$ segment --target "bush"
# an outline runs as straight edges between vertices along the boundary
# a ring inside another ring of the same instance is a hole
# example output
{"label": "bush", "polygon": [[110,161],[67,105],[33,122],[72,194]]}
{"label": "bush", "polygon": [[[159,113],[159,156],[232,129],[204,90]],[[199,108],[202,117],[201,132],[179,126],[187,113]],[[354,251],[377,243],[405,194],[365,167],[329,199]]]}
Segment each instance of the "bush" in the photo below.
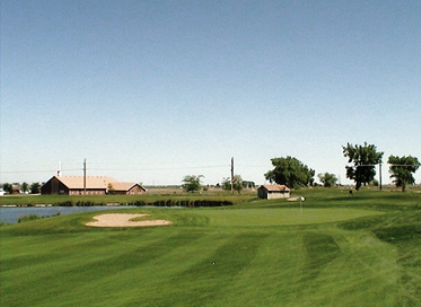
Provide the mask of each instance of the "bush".
{"label": "bush", "polygon": [[150,205],[160,207],[170,207],[174,206],[179,207],[191,207],[189,208],[198,207],[216,207],[233,205],[233,203],[229,201],[224,201],[202,200],[196,200],[192,201],[188,200],[169,200],[165,201],[156,201],[152,203],[145,203],[145,205]]}
{"label": "bush", "polygon": [[103,203],[99,203],[90,201],[78,201],[76,204],[76,206],[84,207],[99,206],[104,206],[107,204]]}
{"label": "bush", "polygon": [[137,207],[144,206],[147,204],[143,201],[136,201],[131,204],[134,206],[139,206]]}
{"label": "bush", "polygon": [[65,202],[60,202],[53,205],[56,206],[70,207],[74,206],[73,202],[71,201],[63,201]]}

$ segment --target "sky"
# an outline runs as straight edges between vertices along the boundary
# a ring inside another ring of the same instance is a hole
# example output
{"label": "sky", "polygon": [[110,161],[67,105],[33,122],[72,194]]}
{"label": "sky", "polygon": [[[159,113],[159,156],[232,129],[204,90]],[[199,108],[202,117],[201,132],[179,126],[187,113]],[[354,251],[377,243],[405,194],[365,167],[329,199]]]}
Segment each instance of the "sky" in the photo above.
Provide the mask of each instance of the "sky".
{"label": "sky", "polygon": [[[235,173],[257,184],[265,183],[264,173],[272,169],[271,158],[293,156],[318,173],[334,173],[342,184],[350,183],[345,174],[346,161],[342,149],[347,144],[373,144],[384,153],[383,183],[390,182],[386,160],[391,155],[421,157],[421,2],[417,0],[398,1],[382,0],[273,1],[205,0],[79,0],[65,1],[43,0],[1,0],[1,30],[0,182],[45,182],[54,175],[60,162],[63,175],[82,175],[83,161],[87,162],[87,174],[93,176],[110,176],[122,181],[140,182],[146,185],[178,185],[186,175],[204,175],[203,184],[215,184],[230,176],[230,161],[233,156]],[[421,184],[421,169],[415,175],[416,182]]]}

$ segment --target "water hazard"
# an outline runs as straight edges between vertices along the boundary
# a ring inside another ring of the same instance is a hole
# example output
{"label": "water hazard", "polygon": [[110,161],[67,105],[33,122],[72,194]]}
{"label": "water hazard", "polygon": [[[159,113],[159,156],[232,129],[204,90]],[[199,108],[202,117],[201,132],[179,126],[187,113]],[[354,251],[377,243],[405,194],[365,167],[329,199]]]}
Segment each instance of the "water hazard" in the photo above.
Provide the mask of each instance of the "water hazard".
{"label": "water hazard", "polygon": [[0,222],[5,223],[13,224],[17,223],[19,218],[33,214],[42,217],[52,216],[56,215],[69,214],[83,212],[90,212],[117,209],[136,208],[136,206],[98,206],[80,207],[74,206],[70,207],[56,206],[52,206],[50,207],[11,207],[7,208],[3,207],[0,208]]}

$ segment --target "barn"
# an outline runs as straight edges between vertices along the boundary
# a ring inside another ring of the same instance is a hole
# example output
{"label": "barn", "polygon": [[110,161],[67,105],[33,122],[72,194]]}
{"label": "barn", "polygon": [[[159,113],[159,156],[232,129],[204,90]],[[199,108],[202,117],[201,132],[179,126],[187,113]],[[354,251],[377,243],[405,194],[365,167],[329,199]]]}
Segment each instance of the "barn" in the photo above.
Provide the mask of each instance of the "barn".
{"label": "barn", "polygon": [[111,193],[114,194],[129,194],[133,195],[138,194],[143,194],[147,190],[139,184],[132,183],[118,182],[114,178],[101,176],[54,176],[41,186],[41,194],[46,195],[52,194],[67,195],[103,195]]}
{"label": "barn", "polygon": [[261,185],[257,190],[259,199],[260,198],[267,199],[272,199],[289,198],[290,196],[290,190],[286,185],[282,185],[276,184],[274,185]]}

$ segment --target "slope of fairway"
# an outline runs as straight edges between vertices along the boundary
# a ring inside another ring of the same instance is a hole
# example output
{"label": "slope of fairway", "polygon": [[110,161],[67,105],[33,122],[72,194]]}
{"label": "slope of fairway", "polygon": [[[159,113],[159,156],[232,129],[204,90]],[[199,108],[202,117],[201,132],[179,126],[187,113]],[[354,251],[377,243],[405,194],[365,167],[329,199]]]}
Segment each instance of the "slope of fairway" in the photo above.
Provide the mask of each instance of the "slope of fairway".
{"label": "slope of fairway", "polygon": [[[421,295],[419,284],[421,217],[420,211],[380,213],[374,211],[342,209],[270,209],[250,208],[252,209],[154,210],[147,211],[155,218],[165,218],[175,223],[171,226],[160,228],[114,229],[94,229],[83,226],[94,214],[63,216],[0,228],[0,242],[1,306],[249,306],[419,306]],[[145,210],[135,209],[126,212],[145,212]]]}
{"label": "slope of fairway", "polygon": [[[87,233],[76,238],[69,236],[54,238],[46,236],[19,238],[19,244],[26,247],[13,255],[6,252],[3,259],[3,286],[2,306],[117,306],[157,306],[306,306],[330,306],[334,304],[341,306],[393,306],[398,296],[395,285],[400,273],[395,269],[396,255],[392,248],[365,232],[352,233],[345,231],[255,231],[233,230],[229,233],[222,231],[187,230],[180,228],[169,232],[163,230],[141,232],[127,231],[116,233]],[[12,242],[2,245],[5,250],[9,249]],[[40,251],[40,244],[44,246]]]}

